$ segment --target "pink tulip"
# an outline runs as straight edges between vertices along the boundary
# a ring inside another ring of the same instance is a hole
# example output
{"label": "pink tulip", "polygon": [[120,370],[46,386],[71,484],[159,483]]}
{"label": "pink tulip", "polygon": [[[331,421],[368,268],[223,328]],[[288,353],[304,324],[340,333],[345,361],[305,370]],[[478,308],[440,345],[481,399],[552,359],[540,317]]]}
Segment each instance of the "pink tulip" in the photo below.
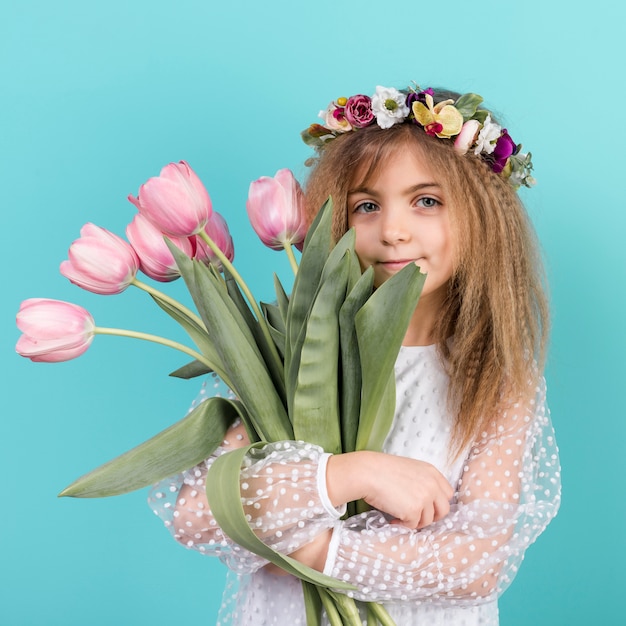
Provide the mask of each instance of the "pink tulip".
{"label": "pink tulip", "polygon": [[284,249],[286,242],[299,247],[304,240],[307,228],[304,212],[304,196],[300,186],[289,169],[280,169],[273,178],[269,177],[262,177],[251,183],[246,207],[250,221],[254,230],[265,245],[276,250]]}
{"label": "pink tulip", "polygon": [[164,233],[177,237],[190,236],[199,232],[206,224],[212,212],[212,205],[209,195],[199,178],[184,160],[177,163],[170,163],[162,169],[159,176],[151,178],[140,187],[137,199],[129,194],[128,198],[148,220]]}
{"label": "pink tulip", "polygon": [[[141,270],[148,276],[160,282],[170,282],[181,276],[173,256],[165,241],[163,233],[158,229],[146,218],[139,212],[127,227],[126,232],[127,237],[139,258]],[[189,257],[193,257],[195,252],[195,246],[189,238],[179,238],[167,236],[175,245]]]}
{"label": "pink tulip", "polygon": [[85,352],[93,340],[95,325],[93,318],[84,308],[74,304],[50,299],[34,298],[23,301],[16,318],[18,328],[23,332],[16,345],[16,350],[19,354],[36,362],[63,362],[77,357]]}
{"label": "pink tulip", "polygon": [[94,293],[105,295],[117,294],[125,290],[133,280],[139,268],[139,259],[131,246],[118,236],[103,228],[87,222],[80,231],[81,237],[72,243],[68,252],[69,260],[63,261],[60,266],[60,272],[74,284],[84,289]]}
{"label": "pink tulip", "polygon": [[[234,257],[234,244],[225,219],[218,212],[214,211],[204,230],[211,239],[213,240],[230,262]],[[208,263],[215,260],[215,256],[205,242],[197,235],[196,240],[197,250],[194,258],[203,262]]]}

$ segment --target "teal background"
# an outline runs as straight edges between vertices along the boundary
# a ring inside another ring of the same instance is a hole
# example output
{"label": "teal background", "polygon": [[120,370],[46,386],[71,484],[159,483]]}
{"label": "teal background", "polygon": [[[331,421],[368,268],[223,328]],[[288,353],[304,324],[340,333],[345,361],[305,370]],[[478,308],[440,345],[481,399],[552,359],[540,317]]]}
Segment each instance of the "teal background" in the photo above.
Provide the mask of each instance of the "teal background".
{"label": "teal background", "polygon": [[[480,93],[503,117],[512,136],[533,152],[538,187],[523,193],[543,244],[551,286],[554,322],[548,367],[549,397],[562,455],[564,486],[562,512],[530,551],[515,583],[501,601],[502,625],[616,624],[623,601],[625,546],[624,427],[626,230],[624,194],[624,9],[607,0],[586,3],[508,2],[407,3],[270,0],[219,3],[205,0],[23,1],[3,4],[0,21],[0,196],[4,268],[1,314],[2,409],[0,428],[0,465],[5,488],[0,517],[0,623],[9,625],[214,624],[224,575],[222,565],[176,545],[145,504],[145,491],[105,500],[56,499],[56,493],[81,474],[142,441],[183,416],[199,385],[166,377],[186,359],[164,348],[119,338],[99,337],[81,359],[57,365],[34,364],[13,353],[18,334],[13,318],[23,298],[50,297],[80,303],[92,312],[97,323],[180,337],[174,325],[137,289],[106,298],[83,292],[59,275],[58,266],[87,220],[121,234],[135,211],[125,197],[169,161],[187,160],[200,175],[235,237],[237,265],[260,299],[272,298],[271,270],[289,282],[289,266],[280,254],[264,249],[248,225],[244,207],[249,181],[287,166],[302,176],[308,152],[298,135],[334,97],[372,91],[376,84],[405,86],[410,80]],[[185,298],[183,287],[174,283],[168,293]]]}

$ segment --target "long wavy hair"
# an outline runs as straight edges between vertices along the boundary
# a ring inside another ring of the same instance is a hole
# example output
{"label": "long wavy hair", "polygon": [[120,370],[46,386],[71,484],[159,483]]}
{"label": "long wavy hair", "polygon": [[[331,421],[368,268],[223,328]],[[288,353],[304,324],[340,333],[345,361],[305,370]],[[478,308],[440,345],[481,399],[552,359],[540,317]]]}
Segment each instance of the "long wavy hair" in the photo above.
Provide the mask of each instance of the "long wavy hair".
{"label": "long wavy hair", "polygon": [[456,417],[453,433],[454,450],[457,455],[479,435],[508,404],[529,396],[543,365],[548,328],[548,310],[541,259],[534,232],[522,203],[511,185],[474,154],[461,155],[453,149],[452,142],[430,137],[418,125],[403,123],[384,130],[375,125],[342,135],[328,143],[314,163],[305,188],[307,212],[311,220],[329,195],[334,201],[334,234],[337,239],[347,230],[347,195],[350,188],[374,178],[392,154],[399,150],[411,151],[427,162],[444,190],[448,203],[452,232],[456,242],[455,269],[433,334],[450,377],[448,404]]}

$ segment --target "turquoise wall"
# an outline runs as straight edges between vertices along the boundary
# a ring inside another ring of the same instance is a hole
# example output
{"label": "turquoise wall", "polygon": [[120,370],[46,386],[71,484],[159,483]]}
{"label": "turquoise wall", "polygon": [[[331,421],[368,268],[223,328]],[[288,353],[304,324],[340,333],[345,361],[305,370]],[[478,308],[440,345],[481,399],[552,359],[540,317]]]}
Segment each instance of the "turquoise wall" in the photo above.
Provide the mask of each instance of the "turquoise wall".
{"label": "turquoise wall", "polygon": [[[21,299],[45,296],[77,302],[89,309],[100,326],[120,326],[177,337],[179,333],[141,291],[103,298],[80,291],[59,275],[58,265],[87,220],[121,234],[135,211],[125,198],[168,162],[186,159],[205,181],[217,210],[226,215],[236,241],[236,263],[260,299],[271,297],[271,268],[288,282],[290,269],[281,255],[262,248],[246,221],[244,207],[249,181],[287,166],[301,175],[308,152],[298,135],[333,97],[371,91],[376,84],[403,86],[410,80],[480,93],[503,115],[512,136],[533,152],[538,187],[523,192],[543,243],[551,285],[554,323],[548,372],[549,396],[562,454],[564,483],[563,504],[559,516],[530,551],[517,579],[502,601],[502,625],[616,624],[624,593],[624,417],[626,270],[624,179],[624,9],[609,1],[550,3],[543,0],[428,3],[255,1],[71,0],[25,0],[4,5],[0,22],[0,202],[3,217],[2,248],[6,253],[1,307],[2,416],[0,420],[0,465],[7,491],[0,516],[0,623],[13,626],[214,623],[225,570],[219,564],[177,546],[145,505],[145,491],[107,500],[81,501],[56,498],[56,493],[79,475],[151,436],[183,415],[198,385],[165,376],[185,360],[164,348],[118,338],[100,337],[80,360],[57,365],[34,364],[13,353],[18,334],[13,320]],[[183,286],[175,284],[171,293],[184,298]]]}

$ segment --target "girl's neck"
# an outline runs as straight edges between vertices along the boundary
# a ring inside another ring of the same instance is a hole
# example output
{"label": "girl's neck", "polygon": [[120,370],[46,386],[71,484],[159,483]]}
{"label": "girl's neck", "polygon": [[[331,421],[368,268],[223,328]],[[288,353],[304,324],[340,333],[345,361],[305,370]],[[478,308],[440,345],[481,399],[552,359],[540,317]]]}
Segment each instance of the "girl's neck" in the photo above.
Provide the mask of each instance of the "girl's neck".
{"label": "girl's neck", "polygon": [[405,346],[426,346],[434,344],[436,340],[434,333],[436,322],[440,314],[442,301],[445,294],[435,292],[424,296],[420,299],[409,323],[402,345]]}

